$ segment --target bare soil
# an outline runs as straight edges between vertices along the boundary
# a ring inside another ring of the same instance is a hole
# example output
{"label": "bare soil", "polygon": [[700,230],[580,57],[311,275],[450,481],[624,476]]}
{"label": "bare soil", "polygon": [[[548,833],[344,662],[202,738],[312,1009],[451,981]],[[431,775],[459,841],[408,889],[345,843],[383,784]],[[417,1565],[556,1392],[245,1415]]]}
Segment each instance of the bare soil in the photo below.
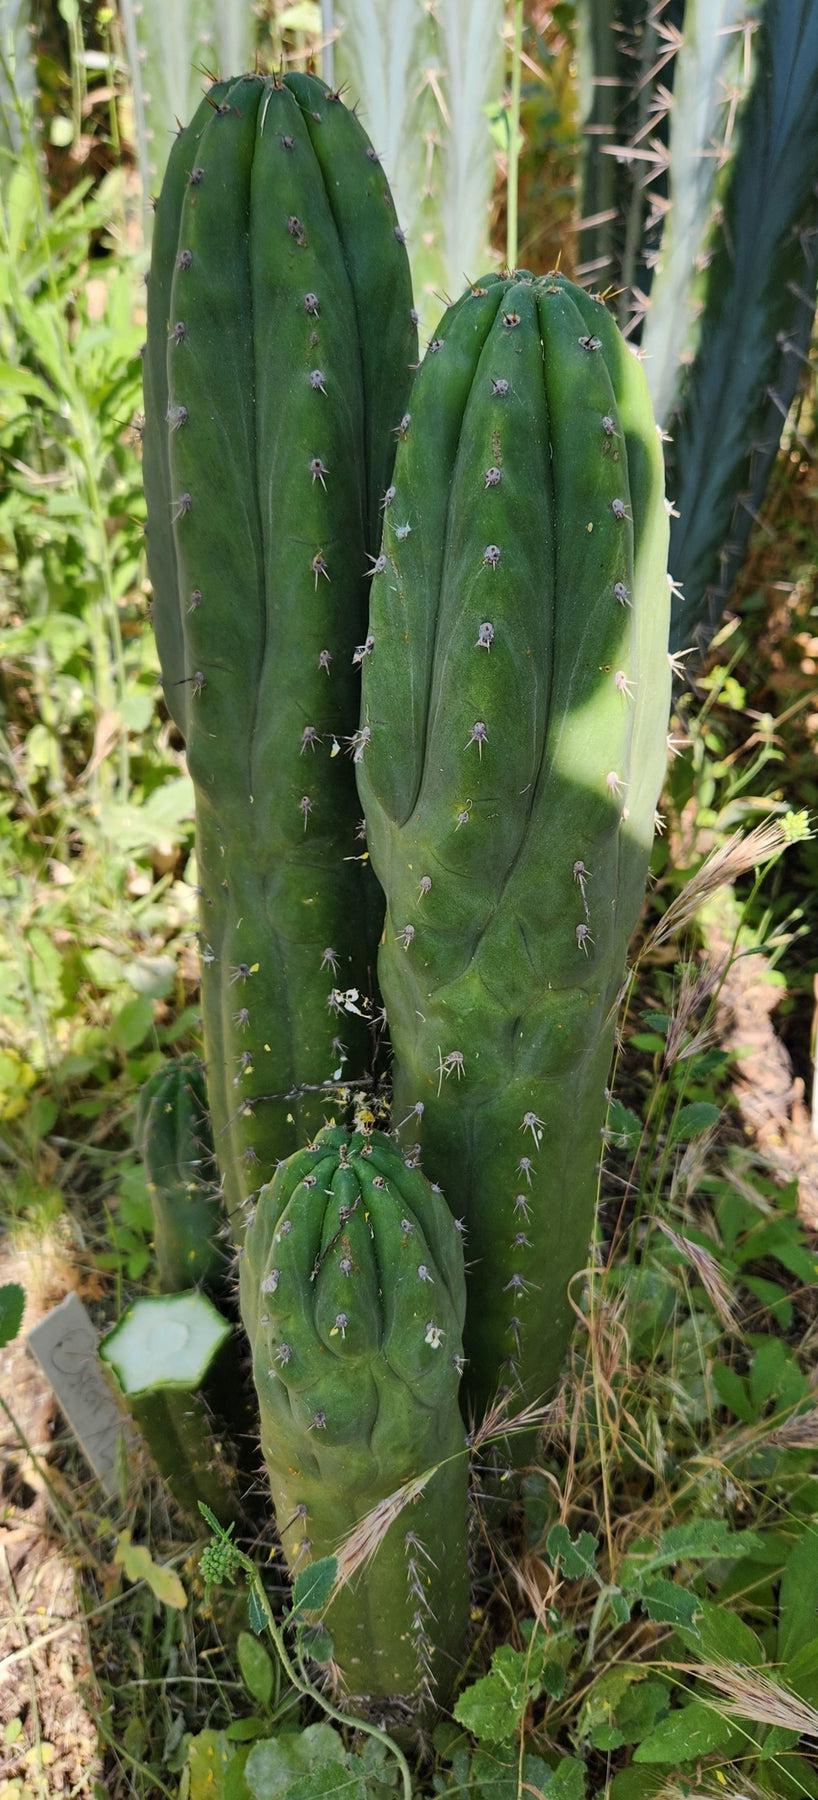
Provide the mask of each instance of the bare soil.
{"label": "bare soil", "polygon": [[40,1245],[36,1281],[32,1281],[30,1255],[6,1245],[0,1252],[0,1282],[20,1281],[28,1294],[22,1334],[0,1354],[0,1396],[6,1405],[0,1412],[0,1800],[56,1800],[56,1796],[90,1796],[98,1792],[102,1768],[93,1716],[94,1684],[75,1568],[77,1555],[60,1515],[70,1522],[72,1501],[51,1459],[57,1411],[49,1388],[25,1345],[24,1333],[73,1285],[65,1261],[57,1256],[49,1278],[47,1245]]}

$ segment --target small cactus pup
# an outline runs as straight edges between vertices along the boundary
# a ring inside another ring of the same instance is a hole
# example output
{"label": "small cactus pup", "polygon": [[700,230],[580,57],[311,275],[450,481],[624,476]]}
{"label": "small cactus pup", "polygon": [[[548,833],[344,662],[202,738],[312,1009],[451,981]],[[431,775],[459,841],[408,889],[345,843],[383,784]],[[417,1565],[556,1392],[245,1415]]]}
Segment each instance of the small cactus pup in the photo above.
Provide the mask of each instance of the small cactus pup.
{"label": "small cactus pup", "polygon": [[223,1366],[233,1328],[204,1293],[192,1290],[183,1294],[141,1297],[131,1305],[101,1343],[99,1352],[149,1449],[161,1475],[178,1504],[193,1523],[200,1527],[199,1500],[207,1504],[223,1524],[231,1520],[239,1506],[234,1472],[221,1444],[208,1399],[223,1377]]}
{"label": "small cactus pup", "polygon": [[195,1054],[167,1060],[144,1083],[137,1102],[135,1138],[146,1169],[154,1231],[154,1254],[159,1288],[168,1294],[199,1285],[216,1291],[225,1284],[229,1265],[221,1237],[224,1227],[202,1066]]}
{"label": "small cactus pup", "polygon": [[214,1137],[232,1229],[241,1235],[242,1204],[320,1124],[342,1085],[369,1080],[372,1037],[367,1013],[383,913],[362,842],[353,764],[359,753],[360,662],[365,658],[368,593],[417,344],[405,247],[383,171],[355,116],[315,78],[293,73],[282,81],[251,76],[215,85],[173,147],[156,210],[148,294],[144,455],[149,562],[164,695],[185,742],[196,798],[205,1053]]}
{"label": "small cactus pup", "polygon": [[326,1619],[344,1688],[359,1701],[392,1702],[397,1716],[420,1714],[447,1701],[464,1651],[469,1602],[466,1531],[468,1457],[458,1401],[465,1297],[462,1247],[455,1223],[441,1195],[395,1144],[379,1132],[350,1134],[332,1126],[321,1129],[312,1145],[288,1159],[261,1193],[240,1259],[240,1305],[252,1352],[261,1423],[261,1441],[285,1557],[292,1573],[336,1551],[354,1526],[407,1482],[434,1471],[415,1498],[396,1511],[373,1556],[331,1598]]}
{"label": "small cactus pup", "polygon": [[628,942],[642,903],[665,755],[669,703],[667,541],[662,456],[642,371],[602,304],[559,274],[521,274],[482,280],[447,311],[414,385],[410,424],[398,449],[381,568],[373,583],[362,719],[368,745],[358,771],[373,866],[386,894],[386,920],[378,967],[394,1053],[395,1126],[421,1145],[424,1167],[465,1223],[469,1266],[465,1393],[476,1413],[507,1389],[511,1411],[548,1400],[558,1378],[571,1332],[569,1286],[585,1264],[593,1222],[614,1028]]}

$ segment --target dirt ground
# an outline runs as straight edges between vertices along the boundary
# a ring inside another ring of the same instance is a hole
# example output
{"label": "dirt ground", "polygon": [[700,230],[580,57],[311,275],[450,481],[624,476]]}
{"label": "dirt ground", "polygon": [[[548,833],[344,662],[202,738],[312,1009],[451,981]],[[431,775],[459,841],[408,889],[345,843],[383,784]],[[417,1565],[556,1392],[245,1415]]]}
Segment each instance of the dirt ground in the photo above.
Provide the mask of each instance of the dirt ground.
{"label": "dirt ground", "polygon": [[48,1271],[48,1248],[40,1245],[35,1281],[25,1251],[0,1250],[0,1282],[20,1280],[28,1295],[22,1334],[0,1354],[0,1495],[0,1800],[52,1800],[59,1796],[98,1795],[102,1768],[93,1718],[94,1686],[70,1539],[70,1499],[58,1470],[48,1464],[56,1430],[63,1429],[48,1386],[25,1345],[24,1333],[71,1287],[70,1272],[59,1257]]}

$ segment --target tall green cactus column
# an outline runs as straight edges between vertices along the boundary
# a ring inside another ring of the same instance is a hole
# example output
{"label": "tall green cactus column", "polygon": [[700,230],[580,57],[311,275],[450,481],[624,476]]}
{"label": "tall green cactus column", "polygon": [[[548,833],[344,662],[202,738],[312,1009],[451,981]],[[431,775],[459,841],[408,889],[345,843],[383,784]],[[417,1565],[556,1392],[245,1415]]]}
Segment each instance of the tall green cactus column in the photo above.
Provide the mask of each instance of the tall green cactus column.
{"label": "tall green cactus column", "polygon": [[465,1224],[469,1279],[466,1390],[478,1411],[504,1386],[522,1403],[546,1399],[558,1377],[570,1331],[569,1283],[585,1263],[594,1210],[607,1077],[627,944],[640,909],[665,758],[669,701],[667,539],[661,452],[641,369],[601,304],[557,274],[481,282],[448,311],[414,386],[411,423],[398,452],[383,547],[385,565],[374,584],[361,725],[368,742],[358,770],[373,864],[388,900],[379,971],[394,1046],[394,1122],[422,1147],[424,1166]]}
{"label": "tall green cactus column", "polygon": [[352,114],[314,78],[292,74],[283,83],[254,76],[216,85],[174,147],[157,207],[150,281],[145,386],[145,478],[155,617],[166,701],[185,739],[196,794],[206,1062],[214,1135],[231,1220],[240,1230],[241,1204],[323,1120],[328,1085],[365,1080],[371,1062],[368,1012],[379,923],[361,843],[353,761],[358,754],[359,669],[365,646],[368,587],[417,343],[406,255],[388,187],[372,147]]}
{"label": "tall green cactus column", "polygon": [[261,1194],[240,1261],[241,1312],[250,1342],[261,1417],[261,1441],[285,1555],[292,1572],[335,1551],[354,1525],[412,1479],[421,1491],[396,1512],[374,1554],[331,1602],[326,1619],[346,1691],[422,1711],[432,1699],[446,1703],[462,1659],[468,1616],[466,1513],[468,1459],[458,1401],[465,1299],[462,1244],[444,1200],[386,1136],[325,1128],[312,1146],[289,1159]]}

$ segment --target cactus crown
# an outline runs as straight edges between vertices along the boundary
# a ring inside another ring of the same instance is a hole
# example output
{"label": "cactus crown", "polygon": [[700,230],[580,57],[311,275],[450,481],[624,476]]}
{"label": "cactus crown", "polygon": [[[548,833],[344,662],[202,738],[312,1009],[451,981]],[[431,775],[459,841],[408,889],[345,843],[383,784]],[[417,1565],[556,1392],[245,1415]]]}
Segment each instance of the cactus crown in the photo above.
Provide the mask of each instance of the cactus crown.
{"label": "cactus crown", "polygon": [[448,1695],[463,1651],[468,1601],[466,1546],[467,1454],[458,1398],[465,1299],[462,1245],[445,1201],[408,1157],[380,1132],[350,1134],[333,1126],[322,1129],[310,1147],[291,1156],[261,1193],[240,1259],[241,1312],[251,1345],[261,1421],[261,1440],[285,1556],[292,1571],[311,1558],[335,1555],[347,1533],[375,1511],[383,1524],[367,1564],[331,1601],[327,1618],[337,1664],[350,1691],[423,1703],[435,1688]]}
{"label": "cactus crown", "polygon": [[347,1132],[331,1126],[319,1132],[313,1145],[289,1159],[262,1194],[247,1234],[241,1277],[242,1314],[253,1346],[255,1380],[275,1412],[281,1408],[316,1453],[365,1442],[384,1463],[405,1457],[409,1475],[420,1414],[432,1415],[456,1402],[461,1362],[461,1336],[465,1305],[462,1251],[457,1230],[445,1203],[420,1172],[382,1133]]}

